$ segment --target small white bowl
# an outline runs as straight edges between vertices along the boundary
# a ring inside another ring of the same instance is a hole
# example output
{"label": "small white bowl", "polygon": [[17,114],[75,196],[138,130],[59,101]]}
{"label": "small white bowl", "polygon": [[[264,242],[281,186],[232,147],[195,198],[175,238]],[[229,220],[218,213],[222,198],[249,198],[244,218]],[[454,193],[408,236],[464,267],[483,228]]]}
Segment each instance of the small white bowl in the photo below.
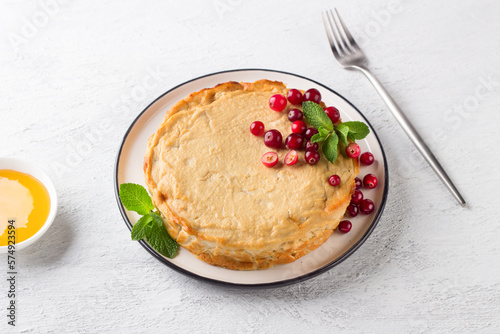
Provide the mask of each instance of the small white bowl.
{"label": "small white bowl", "polygon": [[[57,213],[58,201],[55,187],[49,176],[42,170],[31,163],[21,160],[13,158],[8,158],[0,157],[0,170],[7,169],[29,174],[31,175],[43,183],[49,194],[50,200],[50,208],[48,216],[45,222],[40,229],[31,237],[15,245],[15,250],[17,251],[26,247],[32,244],[36,241],[48,230],[54,219]],[[6,253],[8,250],[8,246],[0,246],[0,253]]]}

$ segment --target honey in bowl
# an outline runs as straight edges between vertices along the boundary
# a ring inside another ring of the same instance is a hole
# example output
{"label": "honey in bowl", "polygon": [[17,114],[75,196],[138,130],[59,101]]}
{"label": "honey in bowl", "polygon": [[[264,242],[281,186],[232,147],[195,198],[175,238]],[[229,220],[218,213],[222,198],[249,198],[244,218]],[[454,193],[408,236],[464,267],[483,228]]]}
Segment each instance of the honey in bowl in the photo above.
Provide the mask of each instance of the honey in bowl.
{"label": "honey in bowl", "polygon": [[0,171],[0,246],[8,246],[8,228],[9,220],[14,220],[15,231],[15,243],[17,244],[28,239],[38,232],[47,220],[50,209],[50,199],[48,191],[42,183],[31,175],[12,170],[4,169]]}

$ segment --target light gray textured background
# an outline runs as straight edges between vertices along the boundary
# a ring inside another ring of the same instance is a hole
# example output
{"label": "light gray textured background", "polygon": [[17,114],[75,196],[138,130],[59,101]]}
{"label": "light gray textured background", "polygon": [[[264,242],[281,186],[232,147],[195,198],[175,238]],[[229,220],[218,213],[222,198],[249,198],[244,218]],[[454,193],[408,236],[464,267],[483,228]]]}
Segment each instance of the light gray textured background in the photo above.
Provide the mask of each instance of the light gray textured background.
{"label": "light gray textured background", "polygon": [[[6,325],[5,310],[0,312],[0,333],[168,333],[178,332],[248,333],[307,333],[312,332],[365,333],[500,333],[500,245],[498,185],[500,104],[500,19],[500,2],[494,0],[428,1],[332,1],[258,1],[224,0],[194,1],[48,1],[0,1],[0,155],[18,157],[35,162],[53,177],[60,196],[59,216],[42,240],[19,254],[18,326],[14,329]],[[191,78],[221,70],[250,67],[276,69],[296,73],[324,83],[349,99],[367,116],[381,138],[387,154],[390,173],[390,190],[385,212],[374,234],[353,256],[329,272],[300,284],[278,289],[259,291],[231,290],[193,280],[162,265],[130,238],[116,206],[112,183],[114,158],[125,130],[140,111],[161,93]],[[371,67],[421,132],[470,204],[467,208],[460,208],[414,149],[363,75],[343,70],[333,61],[320,20],[320,11],[337,6],[370,59]],[[0,311],[7,307],[6,284],[0,260]]]}

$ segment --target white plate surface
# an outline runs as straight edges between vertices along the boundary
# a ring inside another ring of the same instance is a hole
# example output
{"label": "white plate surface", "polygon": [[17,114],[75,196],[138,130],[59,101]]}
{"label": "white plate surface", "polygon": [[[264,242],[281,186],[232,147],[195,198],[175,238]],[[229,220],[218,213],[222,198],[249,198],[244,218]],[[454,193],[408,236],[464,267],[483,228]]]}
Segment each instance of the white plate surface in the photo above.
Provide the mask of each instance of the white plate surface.
{"label": "white plate surface", "polygon": [[[376,162],[370,166],[361,166],[359,178],[371,172],[378,177],[378,186],[374,190],[362,189],[365,197],[374,200],[376,211],[369,215],[359,215],[355,218],[345,217],[353,223],[352,229],[347,235],[336,231],[322,246],[293,263],[277,266],[269,269],[256,271],[235,271],[212,266],[198,259],[182,247],[175,259],[168,259],[158,254],[144,242],[140,241],[146,249],[161,261],[172,268],[188,275],[218,283],[240,286],[267,287],[284,285],[298,282],[324,272],[342,261],[358,248],[366,240],[378,221],[382,212],[387,194],[388,180],[386,161],[382,147],[374,131],[370,128],[371,132],[368,137],[357,142],[363,152],[368,151],[373,152]],[[340,112],[343,121],[368,121],[348,101],[330,89],[309,79],[288,73],[266,70],[257,70],[252,69],[221,72],[198,78],[177,86],[160,97],[145,109],[132,124],[125,136],[116,163],[115,192],[120,184],[129,182],[145,185],[142,166],[148,138],[154,133],[168,110],[178,101],[192,93],[227,81],[248,82],[264,79],[281,81],[291,88],[303,89],[316,88],[321,92],[323,100],[328,106],[335,106]],[[124,210],[117,197],[119,207],[129,228],[139,217],[136,213]]]}

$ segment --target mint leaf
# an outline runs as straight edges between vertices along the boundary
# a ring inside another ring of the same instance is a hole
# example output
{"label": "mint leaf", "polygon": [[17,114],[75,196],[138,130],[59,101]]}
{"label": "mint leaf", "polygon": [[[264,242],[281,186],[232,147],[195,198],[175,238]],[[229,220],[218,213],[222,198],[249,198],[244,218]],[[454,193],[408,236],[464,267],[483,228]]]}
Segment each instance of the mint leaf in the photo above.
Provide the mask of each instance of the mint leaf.
{"label": "mint leaf", "polygon": [[305,101],[302,105],[303,113],[307,121],[314,127],[319,130],[320,126],[329,131],[333,131],[334,127],[332,122],[321,106],[311,101]]}
{"label": "mint leaf", "polygon": [[350,121],[341,123],[349,128],[349,137],[352,139],[364,139],[370,132],[369,128],[368,127],[365,123],[357,121]]}
{"label": "mint leaf", "polygon": [[311,143],[314,143],[323,141],[328,137],[329,133],[328,133],[325,135],[323,135],[319,133],[312,135],[311,139]]}
{"label": "mint leaf", "polygon": [[132,240],[139,240],[147,238],[150,235],[151,231],[151,223],[154,219],[149,214],[140,218],[134,225],[131,232],[131,236]]}
{"label": "mint leaf", "polygon": [[164,226],[163,221],[160,215],[156,213],[151,213],[150,215],[153,220],[151,232],[150,236],[146,239],[151,246],[153,248],[161,254],[169,258],[173,258],[176,254],[178,249],[178,245],[176,241],[171,238]]}
{"label": "mint leaf", "polygon": [[131,183],[125,183],[120,185],[119,195],[122,203],[127,210],[134,211],[142,215],[146,215],[155,208],[148,193],[145,188],[140,185]]}
{"label": "mint leaf", "polygon": [[331,134],[322,145],[322,149],[323,153],[327,159],[328,160],[332,163],[334,163],[337,158],[338,152],[338,143],[339,139],[336,133],[332,132]]}
{"label": "mint leaf", "polygon": [[348,144],[348,139],[349,127],[341,123],[336,128],[336,132],[338,135],[340,140],[347,146]]}

